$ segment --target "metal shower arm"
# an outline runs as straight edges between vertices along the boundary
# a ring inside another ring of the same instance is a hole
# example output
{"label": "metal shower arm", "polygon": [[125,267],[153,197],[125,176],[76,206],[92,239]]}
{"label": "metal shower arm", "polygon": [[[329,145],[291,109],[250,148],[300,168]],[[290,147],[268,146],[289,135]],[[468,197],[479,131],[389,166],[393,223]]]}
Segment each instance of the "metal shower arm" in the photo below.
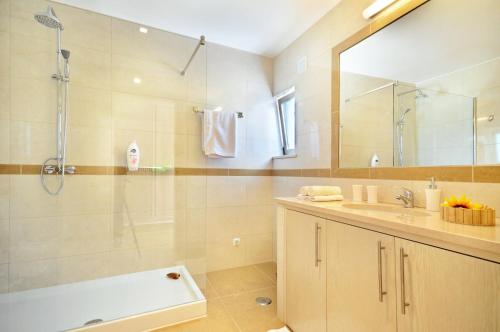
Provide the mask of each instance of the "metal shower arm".
{"label": "metal shower arm", "polygon": [[202,35],[195,49],[188,62],[184,68],[181,72],[182,77],[183,76],[185,75],[188,68],[194,58],[200,47],[205,45],[206,43],[205,36]]}

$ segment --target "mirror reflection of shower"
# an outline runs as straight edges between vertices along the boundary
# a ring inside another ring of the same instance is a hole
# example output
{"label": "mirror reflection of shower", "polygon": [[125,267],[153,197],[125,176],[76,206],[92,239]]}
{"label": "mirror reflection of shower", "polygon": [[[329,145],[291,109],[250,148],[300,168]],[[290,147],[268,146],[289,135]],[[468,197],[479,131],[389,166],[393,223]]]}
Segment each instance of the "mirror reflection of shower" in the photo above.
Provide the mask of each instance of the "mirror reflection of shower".
{"label": "mirror reflection of shower", "polygon": [[[407,123],[406,118],[408,114],[411,110],[411,108],[406,108],[401,114],[400,119],[396,123],[396,134],[397,150],[399,165],[401,167],[406,165],[405,154],[405,126]],[[402,93],[398,94],[398,97],[411,93],[415,93],[414,99],[417,100],[421,98],[426,98],[429,96],[421,89],[414,89],[412,90],[406,91]]]}
{"label": "mirror reflection of shower", "polygon": [[[56,82],[57,93],[56,106],[56,157],[50,157],[43,162],[40,174],[43,188],[51,195],[57,195],[62,189],[64,185],[64,177],[65,173],[74,173],[75,167],[66,167],[66,153],[68,122],[69,78],[69,62],[70,52],[61,48],[61,38],[63,27],[53,8],[49,6],[46,11],[35,14],[34,17],[36,21],[45,26],[52,29],[56,29],[57,36],[56,45],[56,73],[51,76]],[[46,175],[53,175],[57,175],[57,183],[53,189],[46,183]]]}
{"label": "mirror reflection of shower", "polygon": [[400,118],[398,122],[397,120],[396,127],[396,131],[398,146],[399,166],[404,166],[405,161],[404,158],[404,127],[406,124],[405,120],[407,114],[412,110],[409,108],[402,113]]}

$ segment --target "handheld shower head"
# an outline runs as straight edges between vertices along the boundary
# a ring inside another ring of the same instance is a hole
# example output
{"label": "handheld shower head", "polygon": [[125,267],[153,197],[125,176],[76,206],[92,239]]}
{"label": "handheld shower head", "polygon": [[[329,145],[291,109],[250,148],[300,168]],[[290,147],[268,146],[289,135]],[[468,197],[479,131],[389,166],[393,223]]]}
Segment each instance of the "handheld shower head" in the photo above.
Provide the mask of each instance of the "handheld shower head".
{"label": "handheld shower head", "polygon": [[70,51],[65,49],[61,49],[61,53],[64,59],[67,60],[69,59],[70,55]]}
{"label": "handheld shower head", "polygon": [[406,109],[406,110],[402,112],[400,119],[398,123],[399,124],[404,124],[405,118],[407,114],[408,113],[412,110],[409,108]]}
{"label": "handheld shower head", "polygon": [[422,98],[426,98],[429,96],[420,89],[418,89],[417,88],[416,93],[415,99]]}
{"label": "handheld shower head", "polygon": [[63,30],[63,26],[59,19],[55,13],[54,9],[50,6],[49,6],[46,11],[42,12],[40,12],[34,15],[35,20],[47,27],[50,28],[58,29]]}

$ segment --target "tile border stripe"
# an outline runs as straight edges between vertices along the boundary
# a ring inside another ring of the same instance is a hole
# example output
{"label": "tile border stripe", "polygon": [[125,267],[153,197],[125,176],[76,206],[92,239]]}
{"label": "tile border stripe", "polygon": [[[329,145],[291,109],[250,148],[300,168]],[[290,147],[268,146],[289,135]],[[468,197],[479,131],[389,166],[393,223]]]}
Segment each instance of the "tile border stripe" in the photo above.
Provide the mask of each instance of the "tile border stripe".
{"label": "tile border stripe", "polygon": [[[69,176],[82,175],[128,175],[132,176],[151,175],[198,176],[264,176],[329,178],[341,178],[376,179],[399,180],[426,180],[433,175],[438,181],[459,182],[500,183],[500,165],[431,167],[387,168],[366,168],[358,169],[354,168],[316,169],[236,169],[214,168],[141,168],[135,172],[129,172],[125,166],[102,166],[76,165],[76,173]],[[40,174],[41,165],[23,164],[0,164],[0,175],[36,175]]]}

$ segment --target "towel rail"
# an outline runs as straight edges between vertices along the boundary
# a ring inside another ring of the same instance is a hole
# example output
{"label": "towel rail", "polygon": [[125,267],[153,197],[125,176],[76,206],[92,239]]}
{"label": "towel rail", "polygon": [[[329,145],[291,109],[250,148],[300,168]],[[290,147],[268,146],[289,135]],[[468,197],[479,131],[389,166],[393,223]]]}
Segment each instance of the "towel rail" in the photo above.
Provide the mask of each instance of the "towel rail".
{"label": "towel rail", "polygon": [[[203,113],[205,112],[201,109],[197,107],[193,107],[193,112],[196,113]],[[235,114],[236,114],[238,118],[244,118],[244,116],[243,112],[235,112]]]}

